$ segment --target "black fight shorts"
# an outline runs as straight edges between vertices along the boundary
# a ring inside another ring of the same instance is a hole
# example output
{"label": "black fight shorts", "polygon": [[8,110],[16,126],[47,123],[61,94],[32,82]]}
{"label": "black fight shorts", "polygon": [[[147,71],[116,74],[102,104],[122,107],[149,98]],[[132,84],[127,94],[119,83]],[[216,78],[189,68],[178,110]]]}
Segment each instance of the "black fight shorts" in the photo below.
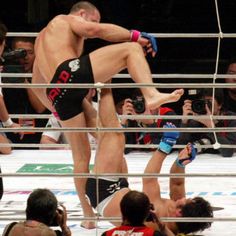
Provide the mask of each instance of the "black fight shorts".
{"label": "black fight shorts", "polygon": [[[88,93],[88,89],[69,88],[48,88],[46,91],[48,98],[52,103],[61,120],[66,120],[71,118],[77,115],[83,111],[82,107],[82,103],[84,98]],[[92,69],[89,56],[87,55],[78,58],[74,58],[66,61],[59,65],[51,82],[52,83],[64,84],[83,83],[94,83],[94,81]]]}
{"label": "black fight shorts", "polygon": [[[87,180],[86,187],[86,194],[89,199],[91,204],[93,208],[96,208],[98,204],[108,197],[115,193],[123,188],[128,188],[129,185],[127,180],[125,178],[121,178],[117,181],[113,180],[101,179],[90,178]],[[98,186],[98,195],[100,196],[97,196],[97,186]],[[98,181],[98,185],[97,185],[97,181]]]}

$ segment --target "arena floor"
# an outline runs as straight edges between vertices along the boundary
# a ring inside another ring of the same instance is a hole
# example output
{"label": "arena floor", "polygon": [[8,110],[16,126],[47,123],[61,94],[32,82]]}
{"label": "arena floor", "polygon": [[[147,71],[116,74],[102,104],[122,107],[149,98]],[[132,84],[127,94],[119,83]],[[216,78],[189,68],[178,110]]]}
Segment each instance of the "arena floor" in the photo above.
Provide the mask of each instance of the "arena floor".
{"label": "arena floor", "polygon": [[[31,191],[36,188],[49,188],[54,192],[60,202],[63,202],[69,211],[69,215],[74,217],[81,216],[81,210],[77,196],[74,188],[73,179],[69,177],[4,177],[4,195],[0,204],[0,233],[2,233],[5,224],[13,220],[17,217],[23,217],[27,198]],[[62,150],[58,151],[52,150],[14,150],[11,155],[0,155],[0,161],[3,174],[4,173],[71,173],[73,167],[71,153],[69,150]],[[206,178],[187,177],[186,182],[187,197],[192,197],[198,195],[203,196],[215,206],[225,208],[215,212],[215,217],[231,217],[236,218],[236,184],[235,177],[223,177]],[[236,155],[232,158],[223,158],[216,155],[208,155],[204,154],[199,156],[187,169],[187,173],[236,173]],[[214,222],[210,230],[203,231],[201,234],[207,236],[231,236],[236,235],[236,222],[221,222]],[[126,156],[130,173],[142,173],[151,153],[133,153]],[[69,221],[68,224],[72,231],[72,235],[88,236],[99,235],[111,226],[108,222],[98,222],[98,228],[93,230],[88,230],[81,228],[79,221]],[[161,173],[168,173],[171,163],[175,160],[176,153],[172,153],[166,160]],[[141,179],[138,177],[129,178],[131,189],[141,190]],[[161,178],[160,180],[163,197],[168,197],[168,178]],[[18,210],[17,214],[14,210]]]}

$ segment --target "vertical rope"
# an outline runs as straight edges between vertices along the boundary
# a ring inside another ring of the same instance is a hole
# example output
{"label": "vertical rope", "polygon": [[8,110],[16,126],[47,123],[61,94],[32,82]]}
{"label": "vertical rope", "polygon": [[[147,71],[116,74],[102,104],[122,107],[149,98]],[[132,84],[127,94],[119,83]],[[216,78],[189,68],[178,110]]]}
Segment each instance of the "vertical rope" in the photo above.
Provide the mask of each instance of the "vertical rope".
{"label": "vertical rope", "polygon": [[[218,4],[217,0],[215,0],[215,4],[216,14],[217,21],[219,33],[218,39],[217,50],[216,57],[215,72],[213,78],[213,85],[217,84],[216,83],[217,76],[219,63],[220,50],[221,46],[221,40],[223,37],[223,33],[221,27],[220,17],[219,13]],[[219,145],[218,139],[216,133],[217,132],[213,132],[215,140],[215,144],[212,146],[216,149],[220,148],[220,143]],[[213,115],[215,104],[214,106],[215,94],[215,86],[213,86],[212,97],[213,98],[212,105],[212,113]],[[211,126],[214,128],[215,127],[214,122],[212,115],[210,117],[211,122]]]}
{"label": "vertical rope", "polygon": [[[97,108],[96,125],[96,130],[97,138],[99,141],[98,135],[100,135],[100,118],[99,120],[100,114],[100,109],[101,93],[101,87],[99,87],[100,83],[98,84],[97,82],[98,87],[96,88],[97,92],[97,102],[98,106]],[[99,203],[99,179],[97,175],[97,173],[95,173],[96,175],[96,189],[97,203],[97,207]],[[97,213],[96,220],[96,236],[98,236],[98,224],[99,216]],[[98,141],[97,144],[98,145],[99,145]],[[96,156],[95,157],[96,159]]]}

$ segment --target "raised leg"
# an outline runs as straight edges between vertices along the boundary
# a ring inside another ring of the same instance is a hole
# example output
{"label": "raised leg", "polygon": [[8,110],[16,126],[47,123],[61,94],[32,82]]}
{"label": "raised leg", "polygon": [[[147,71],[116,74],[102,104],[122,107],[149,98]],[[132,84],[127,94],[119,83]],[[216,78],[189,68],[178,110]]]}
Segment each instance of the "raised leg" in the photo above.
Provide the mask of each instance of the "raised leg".
{"label": "raised leg", "polygon": [[[90,57],[94,74],[95,82],[107,82],[110,78],[124,69],[127,68],[134,82],[139,83],[153,83],[150,69],[145,57],[142,47],[137,43],[129,42],[117,44],[101,48],[90,53]],[[178,89],[171,93],[161,93],[157,91],[155,87],[146,87],[141,89],[142,93],[145,98],[147,106],[151,109],[157,108],[158,107],[165,103],[174,102],[179,100],[183,93],[183,89]]]}

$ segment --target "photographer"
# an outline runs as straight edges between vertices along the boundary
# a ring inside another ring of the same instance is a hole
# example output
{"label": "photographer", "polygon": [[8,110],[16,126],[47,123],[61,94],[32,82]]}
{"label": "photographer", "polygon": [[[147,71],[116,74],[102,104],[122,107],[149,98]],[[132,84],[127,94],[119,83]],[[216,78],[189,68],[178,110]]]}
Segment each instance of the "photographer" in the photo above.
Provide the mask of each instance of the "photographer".
{"label": "photographer", "polygon": [[[145,193],[137,191],[130,191],[125,194],[121,200],[120,204],[120,208],[122,216],[122,222],[121,226],[114,228],[104,232],[102,236],[118,235],[130,236],[134,235],[151,236],[170,236],[175,235],[167,229],[163,223],[161,223],[155,214],[154,208],[150,201],[148,197]],[[155,226],[153,228],[146,226],[147,224],[152,222]],[[156,227],[156,230],[152,229]]]}
{"label": "photographer", "polygon": [[[13,122],[9,116],[9,114],[5,104],[5,99],[3,96],[2,89],[0,86],[0,119],[2,123],[3,128],[4,127],[18,128],[21,126],[18,124]],[[3,52],[6,44],[6,40],[7,28],[3,23],[0,23],[0,55],[1,61],[2,63],[4,59],[2,57]],[[4,69],[1,62],[0,69],[0,85],[2,82],[1,77],[1,73],[3,70]],[[7,151],[10,152],[11,150],[9,147],[8,149],[10,149],[10,150]],[[21,137],[22,139],[22,135],[21,133]]]}
{"label": "photographer", "polygon": [[[8,224],[5,228],[2,236],[17,236],[32,235],[55,236],[70,236],[71,232],[67,224],[67,215],[65,207],[62,205],[58,206],[58,202],[54,194],[50,190],[46,189],[35,189],[30,195],[27,200],[26,215],[26,221],[14,222]],[[52,226],[59,226],[62,230],[54,230],[49,227]]]}
{"label": "photographer", "polygon": [[[130,98],[125,99],[122,106],[122,115],[136,115],[140,114],[145,115],[168,115],[172,116],[177,114],[170,108],[166,107],[161,107],[154,110],[150,110],[145,107],[145,102],[143,96],[138,88],[133,94],[132,99]],[[156,132],[152,133],[148,132],[127,132],[125,134],[126,140],[126,144],[159,144],[162,134],[161,132]],[[149,128],[162,127],[167,123],[165,122],[171,122],[178,126],[179,120],[163,119],[136,119],[134,120],[122,118],[121,121],[121,125],[124,127],[145,127]],[[126,148],[124,153],[128,153],[134,150],[133,148]],[[144,149],[147,150],[149,149]]]}
{"label": "photographer", "polygon": [[[207,116],[216,115],[230,115],[228,116],[236,115],[235,113],[223,109],[223,89],[215,89],[215,94],[214,98],[212,89],[201,89],[198,99],[189,100],[185,100],[182,108],[184,116],[194,116],[194,119],[189,118],[182,118],[182,127],[204,128],[227,127],[236,127],[236,120],[215,120],[217,119],[211,120],[210,117],[205,119],[197,118],[201,115],[209,115]],[[186,144],[189,142],[193,142],[197,145],[197,149],[198,153],[220,153],[224,157],[232,157],[234,153],[234,148],[221,148],[217,149],[200,147],[199,145],[210,145],[216,142],[213,132],[207,132],[205,133],[181,133],[181,134],[178,140],[178,144]],[[236,132],[216,132],[217,141],[221,144],[235,144],[236,140]],[[212,106],[214,110],[212,111]]]}
{"label": "photographer", "polygon": [[[11,73],[31,73],[32,71],[34,60],[35,60],[34,45],[35,38],[29,37],[13,37],[11,43],[12,49],[13,50],[9,52],[5,52],[5,56],[4,71]],[[5,99],[6,106],[9,112],[13,114],[45,114],[49,113],[39,99],[36,97],[31,88],[19,88],[15,89],[9,88],[4,88],[3,92]],[[24,132],[24,136],[22,140],[16,135],[12,133],[7,134],[9,139],[14,143],[40,143],[41,133],[39,132]],[[36,127],[46,127],[47,119],[20,118],[19,118],[15,120],[23,127],[33,128]],[[8,83],[23,83],[27,84],[31,83],[31,78],[3,78],[3,82]]]}

